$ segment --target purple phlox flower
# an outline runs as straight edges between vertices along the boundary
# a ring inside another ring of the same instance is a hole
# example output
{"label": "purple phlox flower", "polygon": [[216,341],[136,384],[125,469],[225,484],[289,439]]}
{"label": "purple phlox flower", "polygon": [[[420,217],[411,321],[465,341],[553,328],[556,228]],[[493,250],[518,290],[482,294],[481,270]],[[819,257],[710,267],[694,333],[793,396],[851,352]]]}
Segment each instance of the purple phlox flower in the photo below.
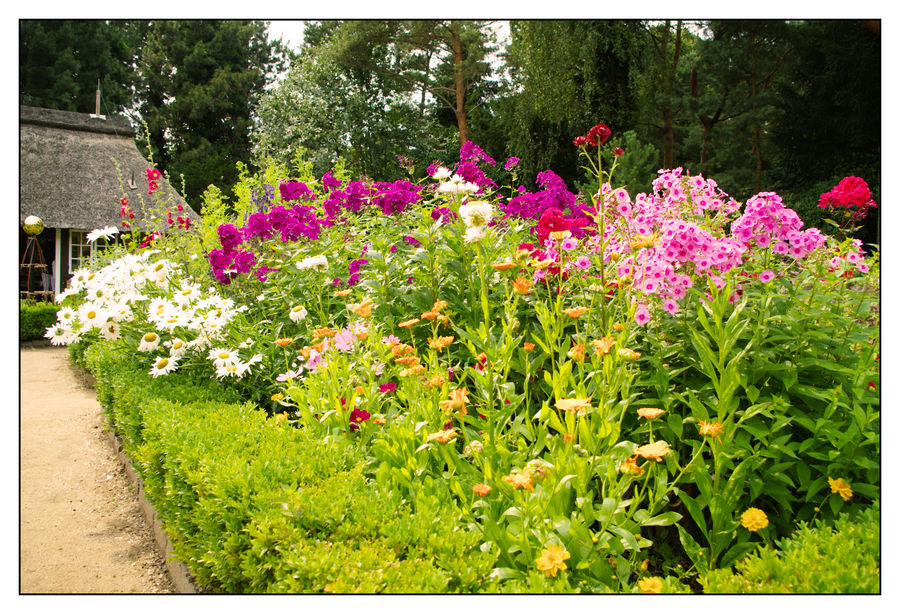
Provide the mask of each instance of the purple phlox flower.
{"label": "purple phlox flower", "polygon": [[360,277],[358,273],[352,273],[348,278],[347,282],[348,286],[355,286],[359,281],[359,277]]}
{"label": "purple phlox flower", "polygon": [[517,157],[509,157],[506,162],[504,166],[505,170],[509,170],[517,166],[521,159]]}
{"label": "purple phlox flower", "polygon": [[329,191],[341,185],[341,180],[338,179],[332,176],[332,172],[330,169],[321,179],[324,190]]}
{"label": "purple phlox flower", "polygon": [[422,243],[415,238],[409,235],[403,237],[404,242],[405,241],[412,246],[418,248],[421,244]]}
{"label": "purple phlox flower", "polygon": [[480,160],[485,162],[491,166],[495,166],[496,164],[495,160],[486,155],[482,149],[472,141],[468,141],[460,147],[460,162],[467,162],[472,161],[476,162]]}
{"label": "purple phlox flower", "polygon": [[230,250],[234,249],[241,244],[243,239],[242,234],[233,224],[223,224],[218,227],[217,231],[222,247],[226,250]]}

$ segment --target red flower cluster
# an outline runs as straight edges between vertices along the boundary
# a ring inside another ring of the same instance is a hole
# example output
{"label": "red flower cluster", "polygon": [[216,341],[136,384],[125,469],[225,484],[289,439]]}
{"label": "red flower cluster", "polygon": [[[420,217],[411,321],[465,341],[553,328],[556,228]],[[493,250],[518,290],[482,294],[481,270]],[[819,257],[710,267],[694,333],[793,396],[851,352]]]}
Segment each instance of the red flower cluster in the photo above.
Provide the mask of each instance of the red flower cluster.
{"label": "red flower cluster", "polygon": [[148,183],[148,189],[147,194],[152,195],[155,190],[158,189],[158,185],[157,180],[159,180],[161,176],[159,171],[157,169],[149,168],[146,170],[146,174]]}
{"label": "red flower cluster", "polygon": [[611,135],[611,129],[605,124],[600,123],[594,126],[589,130],[586,136],[578,136],[574,138],[573,143],[576,146],[592,145],[593,146],[601,146],[607,142]]}
{"label": "red flower cluster", "polygon": [[876,207],[876,203],[871,199],[871,190],[863,179],[853,176],[847,176],[829,191],[820,195],[819,208],[843,208],[847,209],[851,218],[856,219],[861,219],[865,217],[867,209]]}

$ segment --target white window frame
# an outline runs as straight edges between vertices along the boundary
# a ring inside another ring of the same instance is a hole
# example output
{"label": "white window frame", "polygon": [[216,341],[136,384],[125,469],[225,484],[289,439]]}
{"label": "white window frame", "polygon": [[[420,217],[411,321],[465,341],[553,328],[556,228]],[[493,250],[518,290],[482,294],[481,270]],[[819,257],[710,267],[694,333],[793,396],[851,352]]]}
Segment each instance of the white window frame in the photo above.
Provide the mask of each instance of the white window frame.
{"label": "white window frame", "polygon": [[[89,231],[70,229],[69,233],[68,268],[70,274],[82,267],[87,260],[95,254],[95,244],[87,241],[87,235]],[[74,254],[76,246],[78,247],[78,256]],[[81,240],[76,243],[76,236]],[[77,261],[77,266],[74,265]]]}

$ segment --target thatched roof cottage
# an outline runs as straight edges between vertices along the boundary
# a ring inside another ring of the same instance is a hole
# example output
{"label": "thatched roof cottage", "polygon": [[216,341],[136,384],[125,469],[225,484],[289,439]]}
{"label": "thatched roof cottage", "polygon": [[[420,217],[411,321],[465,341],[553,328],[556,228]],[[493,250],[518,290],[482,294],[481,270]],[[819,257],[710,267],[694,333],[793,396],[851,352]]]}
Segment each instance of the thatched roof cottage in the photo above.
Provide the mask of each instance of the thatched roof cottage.
{"label": "thatched roof cottage", "polygon": [[[48,267],[42,289],[60,293],[71,273],[98,247],[86,240],[87,233],[96,228],[115,225],[122,231],[120,212],[122,196],[126,197],[136,216],[131,222],[137,229],[152,230],[152,209],[161,203],[174,210],[177,204],[183,207],[182,213],[196,222],[199,218],[164,178],[157,180],[158,186],[152,197],[148,195],[147,170],[151,165],[139,152],[134,140],[134,131],[128,119],[32,107],[20,106],[20,228],[26,217],[34,214],[44,221],[45,230],[37,237]],[[20,253],[24,253],[26,236],[20,229]]]}

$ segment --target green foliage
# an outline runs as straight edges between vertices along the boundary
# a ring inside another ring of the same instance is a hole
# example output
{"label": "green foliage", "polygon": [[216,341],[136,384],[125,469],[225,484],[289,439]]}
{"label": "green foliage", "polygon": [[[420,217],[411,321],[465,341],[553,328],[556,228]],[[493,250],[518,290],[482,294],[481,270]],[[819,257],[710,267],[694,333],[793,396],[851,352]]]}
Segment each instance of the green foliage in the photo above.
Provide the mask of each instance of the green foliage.
{"label": "green foliage", "polygon": [[710,572],[700,577],[705,593],[724,593],[877,594],[881,592],[880,505],[878,500],[856,515],[842,514],[832,524],[819,520],[812,526],[803,521],[795,533],[777,542],[777,548],[768,545],[736,563],[733,570],[723,569]]}
{"label": "green foliage", "polygon": [[56,313],[61,305],[51,302],[40,302],[28,300],[20,300],[19,321],[19,341],[26,341],[44,338],[45,330],[56,323]]}

